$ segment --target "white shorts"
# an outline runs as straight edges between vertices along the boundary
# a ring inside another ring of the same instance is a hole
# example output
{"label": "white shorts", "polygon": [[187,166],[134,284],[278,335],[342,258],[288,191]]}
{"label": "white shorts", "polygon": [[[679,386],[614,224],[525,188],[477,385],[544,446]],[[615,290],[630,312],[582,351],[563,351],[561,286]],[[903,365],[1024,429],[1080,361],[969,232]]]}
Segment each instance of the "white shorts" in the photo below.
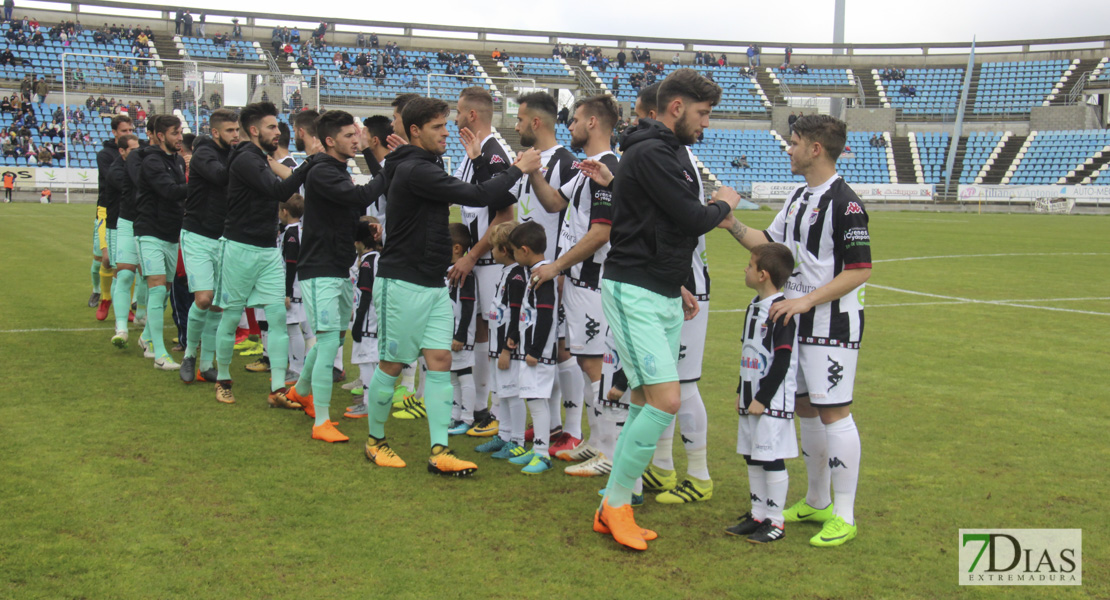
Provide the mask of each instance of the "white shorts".
{"label": "white shorts", "polygon": [[533,367],[522,363],[520,375],[519,397],[526,399],[551,399],[557,371],[557,365],[540,363]]}
{"label": "white shorts", "polygon": [[286,321],[287,325],[296,324],[307,322],[307,317],[303,303],[300,301],[291,301],[290,306],[287,310]]}
{"label": "white shorts", "polygon": [[[472,275],[475,277],[477,298],[475,306],[480,307],[486,307],[490,306],[502,271],[502,265],[498,264],[489,265],[475,266],[472,271]],[[480,318],[488,321],[488,310],[478,310],[477,313]]]}
{"label": "white shorts", "polygon": [[602,307],[602,296],[600,290],[593,290],[573,285],[568,278],[564,287],[565,292],[562,298],[566,316],[567,334],[567,350],[574,356],[601,356],[606,352],[605,333],[608,327]]}
{"label": "white shorts", "polygon": [[743,413],[739,418],[737,454],[748,455],[754,460],[765,461],[794,458],[798,456],[798,446],[792,419],[773,417],[765,415],[757,416]]}
{"label": "white shorts", "polygon": [[377,337],[373,337],[364,335],[359,342],[352,342],[351,361],[352,364],[360,364],[375,363],[379,362],[379,346]]}
{"label": "white shorts", "polygon": [[493,387],[495,392],[499,398],[509,398],[520,397],[520,373],[523,362],[518,360],[510,360],[510,365],[508,369],[504,370],[499,369],[496,364],[496,359],[493,359],[491,366],[490,373],[493,379]]}
{"label": "white shorts", "polygon": [[695,382],[701,378],[705,344],[709,317],[709,301],[699,301],[699,312],[693,319],[683,322],[680,334],[680,349],[677,369],[680,382]]}
{"label": "white shorts", "polygon": [[567,322],[564,302],[561,293],[559,299],[559,305],[557,311],[557,322],[556,327],[557,339],[564,340],[567,338]]}
{"label": "white shorts", "polygon": [[799,354],[796,395],[809,395],[810,405],[830,407],[851,405],[853,399],[853,389],[859,350],[832,346],[824,346],[808,344],[798,344]]}
{"label": "white shorts", "polygon": [[452,362],[450,369],[451,371],[455,371],[467,368],[472,368],[475,364],[475,354],[472,348],[468,351],[464,345],[464,349],[458,352],[451,351]]}

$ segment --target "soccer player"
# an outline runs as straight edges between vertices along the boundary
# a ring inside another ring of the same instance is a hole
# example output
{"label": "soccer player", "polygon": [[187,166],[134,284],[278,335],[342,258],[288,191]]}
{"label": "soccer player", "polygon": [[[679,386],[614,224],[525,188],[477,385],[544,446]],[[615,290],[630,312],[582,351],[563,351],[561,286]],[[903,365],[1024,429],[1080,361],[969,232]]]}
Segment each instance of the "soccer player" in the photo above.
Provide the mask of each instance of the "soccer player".
{"label": "soccer player", "polygon": [[130,248],[126,259],[133,262],[138,261],[134,248],[133,227],[134,196],[132,183],[125,169],[125,162],[128,156],[139,148],[139,138],[132,133],[118,137],[117,144],[118,159],[109,166],[107,177],[117,197],[113,219],[113,210],[108,212],[109,255],[113,267],[118,268],[117,275],[113,283],[113,297],[118,299],[114,306],[115,333],[112,343],[125,347],[128,337],[128,321],[131,316],[130,309],[131,287],[135,278],[134,264],[128,263],[129,270],[120,267],[125,255],[120,246],[121,242],[120,227],[126,222],[128,233],[127,238]]}
{"label": "soccer player", "polygon": [[306,356],[304,370],[289,395],[290,400],[300,403],[315,421],[310,437],[330,443],[345,442],[350,439],[337,430],[330,420],[329,412],[333,380],[332,363],[341,343],[340,332],[347,329],[351,317],[355,292],[349,275],[356,227],[367,206],[380,196],[385,187],[385,178],[377,177],[365,185],[354,186],[347,171],[347,161],[359,154],[361,137],[358,124],[352,115],[344,111],[332,110],[320,116],[315,125],[317,136],[325,151],[316,155],[305,181],[305,227],[297,267],[306,315],[317,340]]}
{"label": "soccer player", "polygon": [[785,522],[812,521],[824,523],[821,531],[809,540],[814,546],[838,546],[857,536],[854,508],[860,461],[860,437],[851,413],[856,365],[864,325],[863,288],[871,273],[871,253],[867,214],[860,199],[836,171],[836,162],[846,144],[846,123],[828,115],[804,115],[796,121],[787,151],[790,156],[791,172],[807,179],[792,194],[766,231],[752,230],[731,216],[720,224],[747,249],[771,241],[785,244],[793,251],[797,267],[784,288],[787,300],[774,304],[769,315],[778,322],[799,315],[796,413],[800,420],[801,444],[808,475],[808,495],[784,512]]}
{"label": "soccer player", "polygon": [[[521,95],[515,130],[520,134],[522,146],[535,148],[541,152],[541,161],[544,166],[540,172],[524,181],[518,194],[518,218],[522,223],[534,221],[543,226],[547,242],[545,256],[548,265],[557,255],[557,242],[566,204],[551,211],[537,197],[536,186],[543,185],[557,190],[575,176],[574,166],[577,161],[571,152],[557,143],[555,128],[558,110],[557,104],[551,95],[542,91]],[[582,414],[582,372],[565,347],[566,325],[560,305],[557,334],[560,339],[558,361],[558,378],[553,392],[548,399],[552,424],[558,433],[548,448],[551,457],[559,452],[573,450],[582,440],[581,418]],[[566,405],[566,426],[563,430],[560,409]]]}
{"label": "soccer player", "polygon": [[355,286],[355,318],[351,328],[352,346],[352,364],[358,364],[363,391],[360,402],[348,407],[343,417],[354,419],[366,418],[368,414],[366,400],[366,393],[378,362],[377,317],[372,305],[373,288],[381,246],[374,236],[375,230],[370,227],[371,222],[367,216],[360,220],[355,233],[355,247],[357,256],[356,267],[357,272]]}
{"label": "soccer player", "polygon": [[[268,156],[275,151],[279,132],[276,107],[270,102],[249,104],[240,111],[240,142],[229,155],[228,209],[221,252],[220,271],[214,303],[223,309],[216,340],[217,381],[215,388],[217,402],[234,403],[230,370],[236,328],[245,307],[262,307],[275,323],[285,323],[285,273],[278,241],[278,204],[290,198],[303,182],[307,167],[291,171]],[[279,327],[270,333],[271,375],[269,405],[282,408],[300,408],[285,396],[288,336],[285,327]]]}
{"label": "soccer player", "polygon": [[[119,213],[119,199],[120,191],[109,173],[110,168],[120,157],[119,144],[121,137],[134,133],[133,121],[126,115],[116,115],[111,121],[113,138],[104,141],[102,148],[97,154],[98,178],[97,224],[94,235],[94,257],[96,261],[93,268],[94,295],[99,302],[95,303],[91,297],[89,307],[97,307],[97,320],[105,320],[112,303],[115,268],[112,252],[117,232]],[[107,291],[102,294],[98,293],[107,287]],[[129,303],[125,308],[130,309]]]}
{"label": "soccer player", "polygon": [[791,318],[782,323],[773,321],[768,318],[770,307],[786,298],[780,291],[793,271],[794,259],[788,247],[781,244],[763,244],[753,248],[751,258],[745,270],[745,284],[757,292],[746,311],[741,338],[742,355],[737,400],[739,418],[737,452],[743,455],[747,464],[752,510],[740,518],[740,522],[725,530],[732,535],[747,536],[748,541],[757,544],[778,541],[784,537],[783,509],[787,497],[788,479],[784,460],[798,455],[793,425],[794,393],[797,366],[796,337],[797,319]]}
{"label": "soccer player", "polygon": [[[558,241],[558,258],[549,264],[535,268],[532,273],[534,287],[566,271],[562,297],[567,323],[566,340],[570,354],[575,356],[587,383],[584,396],[591,436],[603,425],[597,419],[596,401],[604,399],[601,383],[605,344],[604,333],[608,328],[602,308],[601,288],[602,268],[608,252],[612,216],[611,190],[580,171],[557,189],[538,177],[532,177],[537,196],[547,211],[567,211]],[[590,161],[601,163],[612,173],[617,173],[618,160],[610,146],[612,131],[618,119],[618,109],[611,95],[601,95],[582,100],[576,105],[570,127],[573,147],[582,149]],[[609,463],[612,456],[602,456],[587,440],[568,449],[558,450],[556,456],[565,460]],[[569,467],[583,473],[595,472],[591,463]]]}
{"label": "soccer player", "polygon": [[[464,89],[458,98],[456,123],[468,154],[456,170],[455,177],[466,183],[480,183],[510,168],[509,151],[492,133],[493,100],[487,88],[474,86]],[[477,284],[477,301],[479,306],[487,306],[501,270],[493,261],[488,240],[488,227],[513,219],[512,207],[519,189],[515,187],[505,191],[494,203],[504,207],[492,211],[487,205],[461,206],[462,221],[469,228],[473,245],[467,255],[451,267],[450,282],[456,285],[473,271]],[[476,324],[475,345],[476,364],[474,369],[478,410],[474,426],[468,435],[483,437],[496,435],[497,424],[487,408],[489,392],[491,362],[479,358],[488,355],[488,323],[483,313]]]}
{"label": "soccer player", "polygon": [[691,317],[699,310],[696,302],[682,299],[681,290],[689,274],[690,257],[699,236],[711,230],[728,215],[740,199],[732,188],[720,188],[711,204],[703,207],[698,197],[699,185],[685,165],[685,145],[694,143],[708,123],[712,107],[720,100],[721,88],[690,69],[678,69],[666,78],[658,93],[659,120],[643,119],[625,137],[620,169],[613,183],[613,225],[602,285],[603,310],[613,332],[631,390],[631,406],[615,452],[613,468],[602,504],[594,515],[594,530],[612,534],[617,543],[642,551],[654,534],[636,526],[630,502],[635,482],[649,462],[661,434],[672,421],[681,403],[677,368],[680,332],[684,316]]}
{"label": "soccer player", "polygon": [[449,375],[453,317],[443,275],[449,265],[451,244],[448,228],[449,204],[492,207],[493,211],[510,205],[516,199],[508,192],[524,174],[540,168],[538,151],[523,152],[516,163],[501,174],[475,186],[444,174],[439,158],[446,150],[448,104],[437,99],[417,98],[406,104],[402,117],[411,142],[390,153],[384,170],[389,180],[387,211],[387,238],[374,291],[374,302],[378,317],[380,361],[373,378],[368,395],[369,433],[366,449],[367,458],[382,466],[402,467],[405,463],[387,446],[384,428],[395,384],[403,366],[423,354],[427,364],[425,399],[432,447],[427,469],[433,473],[461,476],[471,474],[478,468],[472,463],[458,459],[448,448],[448,427],[453,394]]}
{"label": "soccer player", "polygon": [[[385,158],[390,151],[388,139],[393,131],[392,125],[388,117],[377,115],[365,119],[363,132],[367,137],[362,141],[366,146],[363,155],[373,172],[374,165],[384,168]],[[375,218],[384,230],[386,198],[384,193],[367,208],[367,215]]]}
{"label": "soccer player", "polygon": [[[130,270],[132,276],[124,281],[129,286],[134,280],[133,276],[138,273],[139,280],[134,287],[135,313],[134,322],[145,325],[138,339],[138,344],[144,352],[144,358],[154,358],[148,321],[146,317],[148,290],[140,265],[138,242],[134,233],[133,225],[138,213],[137,205],[138,187],[143,157],[150,147],[149,140],[154,140],[155,136],[154,130],[157,122],[157,118],[148,118],[146,124],[146,133],[147,141],[141,140],[139,148],[129,153],[123,165],[125,173],[130,184],[130,194],[125,192],[120,201],[121,210],[117,234],[120,248],[118,252],[120,270]],[[117,348],[125,349],[127,340],[125,335],[121,340],[117,334],[112,341]],[[117,330],[121,329],[120,313],[116,312]],[[129,287],[119,287],[120,292]]]}
{"label": "soccer player", "polygon": [[302,225],[301,221],[304,211],[304,198],[299,194],[295,194],[279,205],[279,219],[284,227],[282,234],[282,254],[285,265],[285,289],[287,312],[286,322],[289,338],[289,360],[287,376],[290,380],[298,379],[303,370],[306,349],[315,343],[315,336],[308,324],[307,316],[304,309],[299,280],[296,273],[300,252],[300,241],[302,237]]}
{"label": "soccer player", "polygon": [[[231,149],[239,143],[239,117],[229,109],[216,109],[209,117],[210,136],[199,136],[194,140],[193,155],[189,163],[188,196],[185,205],[185,214],[182,222],[181,249],[189,284],[189,291],[194,294],[194,301],[189,310],[188,338],[185,342],[185,352],[180,371],[180,377],[186,384],[195,381],[199,372],[203,381],[215,381],[217,374],[213,371],[216,332],[221,318],[219,308],[213,305],[215,281],[219,266],[220,246],[227,210],[228,160]],[[201,353],[198,365],[198,347]]]}
{"label": "soccer player", "polygon": [[[461,286],[448,285],[454,320],[454,332],[451,345],[452,355],[451,373],[454,396],[452,411],[452,420],[448,430],[449,435],[462,435],[473,426],[476,398],[473,371],[475,359],[473,346],[476,316],[476,284],[472,274],[461,282]],[[470,245],[470,234],[466,226],[460,223],[451,223],[449,227],[452,246],[452,264],[458,261],[466,252]]]}
{"label": "soccer player", "polygon": [[180,118],[170,115],[158,115],[156,119],[153,144],[142,152],[136,204],[137,214],[134,229],[139,249],[139,255],[149,291],[147,327],[153,341],[154,367],[163,370],[177,370],[181,366],[174,361],[165,347],[163,325],[170,277],[176,272],[179,239],[187,189],[184,159],[178,154],[182,141]]}

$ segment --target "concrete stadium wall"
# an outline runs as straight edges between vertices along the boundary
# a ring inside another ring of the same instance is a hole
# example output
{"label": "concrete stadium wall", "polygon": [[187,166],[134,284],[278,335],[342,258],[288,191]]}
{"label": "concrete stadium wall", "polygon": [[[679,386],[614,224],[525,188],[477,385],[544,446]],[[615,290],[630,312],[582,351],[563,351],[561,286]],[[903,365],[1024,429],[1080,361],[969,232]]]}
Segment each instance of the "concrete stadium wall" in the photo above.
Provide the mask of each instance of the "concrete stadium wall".
{"label": "concrete stadium wall", "polygon": [[1086,129],[1097,129],[1102,127],[1098,117],[1097,108],[1093,106],[1080,104],[1082,105],[1038,107],[1033,108],[1030,117],[1029,126],[1034,130],[1063,130]]}

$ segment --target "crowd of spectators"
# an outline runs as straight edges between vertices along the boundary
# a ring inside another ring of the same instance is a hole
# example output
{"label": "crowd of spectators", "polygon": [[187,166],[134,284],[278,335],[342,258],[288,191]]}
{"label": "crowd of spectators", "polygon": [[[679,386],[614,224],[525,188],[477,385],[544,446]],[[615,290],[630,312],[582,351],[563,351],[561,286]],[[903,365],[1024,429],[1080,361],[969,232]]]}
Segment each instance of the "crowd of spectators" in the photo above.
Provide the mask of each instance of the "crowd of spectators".
{"label": "crowd of spectators", "polygon": [[797,65],[791,65],[787,63],[783,63],[779,68],[780,74],[788,73],[799,74],[805,74],[809,73],[808,65],[804,61]]}
{"label": "crowd of spectators", "polygon": [[885,136],[876,135],[872,135],[869,141],[870,146],[876,148],[887,148],[888,144],[887,140]]}
{"label": "crowd of spectators", "polygon": [[905,69],[887,68],[880,71],[880,79],[886,81],[900,81],[905,79]]}

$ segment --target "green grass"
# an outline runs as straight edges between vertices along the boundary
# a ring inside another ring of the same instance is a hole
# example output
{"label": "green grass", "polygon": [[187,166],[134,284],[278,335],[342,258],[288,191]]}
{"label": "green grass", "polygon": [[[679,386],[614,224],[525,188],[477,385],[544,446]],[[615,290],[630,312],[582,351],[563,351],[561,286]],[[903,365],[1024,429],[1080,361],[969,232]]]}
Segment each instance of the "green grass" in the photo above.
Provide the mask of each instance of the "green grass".
{"label": "green grass", "polygon": [[[109,345],[111,330],[87,309],[91,206],[0,205],[0,331],[0,377],[5,392],[0,421],[0,598],[528,598],[551,597],[592,598],[942,598],[1109,597],[1110,583],[1106,530],[1108,445],[1104,443],[1109,298],[1105,217],[873,213],[872,229],[875,264],[854,406],[865,452],[856,510],[860,537],[839,549],[814,549],[806,542],[817,526],[790,524],[784,542],[757,548],[722,532],[748,506],[744,461],[734,453],[737,416],[732,409],[739,354],[737,330],[751,292],[741,285],[747,254],[723,231],[709,236],[714,298],[702,391],[710,416],[710,468],[717,485],[710,503],[667,508],[650,501],[636,516],[662,535],[645,554],[623,551],[589,528],[600,482],[567,477],[556,471],[535,479],[482,457],[478,474],[468,480],[436,479],[424,471],[426,422],[390,422],[390,439],[411,467],[392,471],[368,466],[361,453],[365,422],[341,424],[354,443],[330,446],[309,440],[309,420],[303,414],[267,409],[264,376],[245,373],[236,358],[238,405],[218,406],[208,385],[183,386],[174,374],[154,371],[135,348],[120,353]],[[1085,584],[1082,588],[958,588],[958,528],[1084,528]],[[881,286],[946,296],[1096,312],[1089,314],[946,300],[891,291]],[[790,502],[805,493],[805,465],[792,460]],[[773,212],[742,213],[752,226],[766,226]],[[1016,254],[893,262],[899,257]],[[39,327],[96,331],[10,333]],[[455,446],[466,457],[477,442],[462,439]],[[1044,301],[1059,298],[1104,298],[1086,301]]]}

